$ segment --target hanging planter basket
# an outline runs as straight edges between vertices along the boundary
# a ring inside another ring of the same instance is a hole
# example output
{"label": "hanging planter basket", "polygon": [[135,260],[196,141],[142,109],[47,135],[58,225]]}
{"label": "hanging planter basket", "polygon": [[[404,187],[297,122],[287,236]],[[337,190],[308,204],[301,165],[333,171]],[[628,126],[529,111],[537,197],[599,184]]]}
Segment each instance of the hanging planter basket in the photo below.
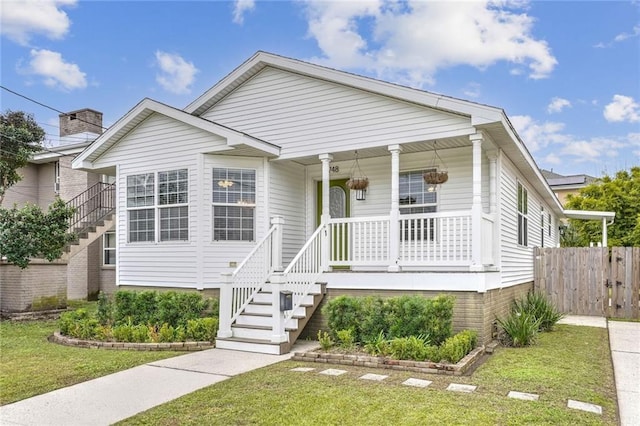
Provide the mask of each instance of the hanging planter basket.
{"label": "hanging planter basket", "polygon": [[426,183],[432,185],[438,185],[447,182],[448,178],[448,171],[433,171],[431,172],[427,172],[423,174],[423,178]]}
{"label": "hanging planter basket", "polygon": [[434,148],[433,153],[434,153],[431,166],[431,170],[423,173],[423,178],[425,182],[430,185],[439,185],[447,182],[448,178],[448,173],[446,170],[446,166],[440,157],[437,152],[437,142],[434,142]]}
{"label": "hanging planter basket", "polygon": [[363,190],[368,188],[369,184],[369,179],[365,177],[363,178],[350,178],[346,183],[346,185],[349,189],[354,190]]}

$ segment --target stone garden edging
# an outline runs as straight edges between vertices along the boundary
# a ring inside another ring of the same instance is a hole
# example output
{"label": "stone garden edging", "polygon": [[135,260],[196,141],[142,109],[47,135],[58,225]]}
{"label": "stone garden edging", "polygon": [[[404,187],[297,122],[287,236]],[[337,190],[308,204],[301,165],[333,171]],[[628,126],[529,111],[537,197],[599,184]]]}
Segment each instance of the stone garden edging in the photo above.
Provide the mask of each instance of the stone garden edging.
{"label": "stone garden edging", "polygon": [[385,357],[377,357],[366,355],[359,355],[321,352],[296,352],[291,360],[298,361],[324,363],[347,365],[415,372],[426,373],[450,375],[462,375],[470,369],[482,356],[485,352],[485,346],[481,346],[476,348],[455,364],[416,361],[408,360],[398,360]]}
{"label": "stone garden edging", "polygon": [[102,341],[84,340],[72,338],[63,335],[57,332],[47,338],[51,342],[67,346],[101,349],[124,350],[151,351],[198,351],[215,348],[215,344],[207,341],[194,341],[182,342],[160,343],[132,343],[124,342]]}

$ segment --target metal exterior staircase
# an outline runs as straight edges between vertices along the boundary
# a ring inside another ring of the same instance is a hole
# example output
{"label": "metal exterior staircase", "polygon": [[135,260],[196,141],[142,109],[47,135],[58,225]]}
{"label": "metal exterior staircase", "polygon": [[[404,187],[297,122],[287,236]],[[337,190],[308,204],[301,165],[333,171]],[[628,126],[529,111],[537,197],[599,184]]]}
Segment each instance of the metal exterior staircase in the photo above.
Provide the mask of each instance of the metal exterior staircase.
{"label": "metal exterior staircase", "polygon": [[98,182],[83,192],[66,203],[69,206],[74,208],[74,214],[69,220],[69,232],[75,233],[77,237],[67,248],[65,255],[62,257],[67,260],[73,257],[115,225],[115,184],[111,184]]}

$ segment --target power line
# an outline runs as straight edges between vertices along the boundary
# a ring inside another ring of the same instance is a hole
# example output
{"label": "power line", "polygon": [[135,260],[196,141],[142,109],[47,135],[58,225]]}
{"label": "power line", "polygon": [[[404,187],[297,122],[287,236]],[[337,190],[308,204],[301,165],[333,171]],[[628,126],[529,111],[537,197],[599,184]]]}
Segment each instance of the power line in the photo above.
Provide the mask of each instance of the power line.
{"label": "power line", "polygon": [[[59,110],[55,108],[33,99],[25,95],[19,93],[8,88],[4,86],[0,85],[0,89],[1,88],[15,95],[23,98],[29,101],[56,112],[65,116],[70,116],[70,114]],[[101,129],[106,130],[107,128],[100,125],[100,126],[94,123],[84,120],[80,118],[76,117],[76,119],[85,123],[100,127]]]}

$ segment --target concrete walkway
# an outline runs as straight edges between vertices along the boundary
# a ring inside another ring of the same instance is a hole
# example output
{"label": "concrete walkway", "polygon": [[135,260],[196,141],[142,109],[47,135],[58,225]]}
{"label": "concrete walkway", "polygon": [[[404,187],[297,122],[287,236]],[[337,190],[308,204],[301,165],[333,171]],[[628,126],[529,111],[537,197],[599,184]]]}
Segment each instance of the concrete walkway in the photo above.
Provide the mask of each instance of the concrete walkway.
{"label": "concrete walkway", "polygon": [[[289,359],[294,352],[279,356],[232,351],[220,349],[213,349],[192,353],[147,364],[20,401],[0,408],[0,424],[4,426],[17,425],[69,425],[109,425],[192,392],[243,373]],[[314,341],[298,341],[294,346],[294,350],[303,351],[318,345]]]}
{"label": "concrete walkway", "polygon": [[614,369],[621,426],[640,426],[640,322],[630,322],[608,321],[610,343]]}

